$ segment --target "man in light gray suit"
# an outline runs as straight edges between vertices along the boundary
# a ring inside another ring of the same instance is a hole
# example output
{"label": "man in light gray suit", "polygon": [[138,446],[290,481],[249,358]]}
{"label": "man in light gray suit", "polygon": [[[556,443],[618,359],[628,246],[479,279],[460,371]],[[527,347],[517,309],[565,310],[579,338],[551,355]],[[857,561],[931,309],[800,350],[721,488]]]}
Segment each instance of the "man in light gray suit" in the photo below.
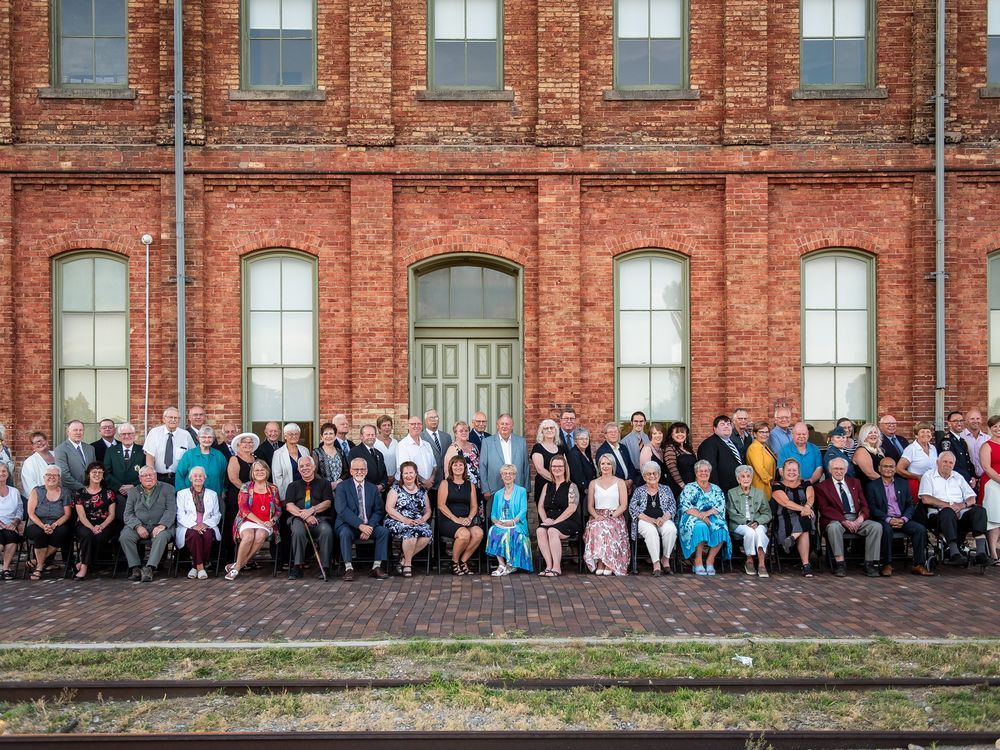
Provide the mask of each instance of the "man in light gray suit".
{"label": "man in light gray suit", "polygon": [[62,476],[62,485],[74,493],[86,485],[87,481],[85,474],[86,466],[95,461],[95,450],[93,446],[83,442],[84,426],[80,420],[74,420],[68,423],[66,430],[67,439],[55,448],[53,452],[56,464],[60,469]]}
{"label": "man in light gray suit", "polygon": [[434,454],[437,471],[433,488],[435,491],[444,477],[443,459],[445,454],[452,442],[452,437],[446,432],[438,429],[441,420],[436,410],[430,409],[424,413],[425,428],[421,434],[421,439],[427,441],[431,447]]}
{"label": "man in light gray suit", "polygon": [[[176,501],[174,487],[158,481],[155,469],[144,465],[139,471],[139,485],[128,491],[123,518],[125,526],[120,533],[120,543],[127,559],[130,572],[129,581],[152,582],[154,571],[158,566],[172,536],[176,520]],[[140,569],[141,559],[137,546],[139,541],[152,539],[149,556],[146,566]]]}
{"label": "man in light gray suit", "polygon": [[530,492],[530,479],[528,451],[524,438],[513,433],[513,419],[509,413],[500,415],[496,423],[496,433],[482,440],[479,471],[482,492],[488,497],[503,488],[503,483],[500,477],[500,468],[507,463],[514,465],[517,471],[516,483]]}

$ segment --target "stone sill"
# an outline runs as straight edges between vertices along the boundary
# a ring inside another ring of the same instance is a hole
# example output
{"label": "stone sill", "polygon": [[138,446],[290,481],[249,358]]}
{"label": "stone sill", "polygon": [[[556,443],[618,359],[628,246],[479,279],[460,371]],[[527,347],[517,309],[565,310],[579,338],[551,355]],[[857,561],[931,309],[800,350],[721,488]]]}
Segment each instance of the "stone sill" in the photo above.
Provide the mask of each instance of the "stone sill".
{"label": "stone sill", "polygon": [[851,88],[801,88],[792,92],[791,99],[796,100],[826,100],[849,99],[888,99],[888,93],[886,87],[878,87],[869,89]]}
{"label": "stone sill", "polygon": [[137,98],[137,90],[130,88],[106,87],[47,87],[38,89],[38,98],[43,99],[97,99],[120,100],[133,100]]}
{"label": "stone sill", "polygon": [[1000,98],[1000,85],[988,85],[979,89],[979,94],[980,98]]}
{"label": "stone sill", "polygon": [[416,101],[458,101],[471,102],[488,101],[509,102],[514,100],[514,92],[510,90],[465,90],[455,89],[451,90],[444,89],[440,90],[421,90],[416,92]]}
{"label": "stone sill", "polygon": [[603,101],[653,101],[682,100],[693,101],[700,100],[700,90],[694,89],[609,89],[603,91]]}
{"label": "stone sill", "polygon": [[240,89],[229,89],[228,94],[229,101],[326,101],[326,90],[269,89],[254,89],[250,90]]}

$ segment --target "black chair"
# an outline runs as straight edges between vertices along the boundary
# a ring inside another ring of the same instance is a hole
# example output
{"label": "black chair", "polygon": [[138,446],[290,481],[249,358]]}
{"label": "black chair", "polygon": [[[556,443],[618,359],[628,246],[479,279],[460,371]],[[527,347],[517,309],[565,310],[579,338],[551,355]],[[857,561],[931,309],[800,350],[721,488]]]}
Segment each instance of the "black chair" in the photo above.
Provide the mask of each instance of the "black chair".
{"label": "black chair", "polygon": [[[586,505],[586,499],[584,496],[577,505],[577,517],[579,520],[580,532],[573,534],[562,540],[563,547],[568,549],[572,552],[575,545],[576,550],[576,554],[567,556],[571,559],[575,556],[577,563],[577,573],[583,573],[585,568],[583,531],[585,530],[587,520]],[[544,560],[541,555],[537,550],[537,539],[536,542],[536,552],[535,563],[538,570],[544,570]],[[563,554],[563,559],[566,559],[567,555]]]}
{"label": "black chair", "polygon": [[[653,561],[645,545],[636,532],[636,536],[631,538],[632,554],[632,558],[631,571],[633,575],[638,575],[639,554],[643,554],[652,566]],[[680,572],[681,560],[679,539],[675,544],[670,556],[671,568],[674,573]],[[629,528],[631,531],[631,522],[629,519]],[[626,518],[629,518],[629,514],[626,514]]]}
{"label": "black chair", "polygon": [[[432,510],[431,516],[428,522],[431,527],[431,534],[430,541],[426,546],[422,552],[414,556],[413,561],[415,564],[419,555],[423,555],[425,564],[425,574],[429,575],[431,573],[432,559],[435,549],[435,541],[437,530],[435,519],[435,514]],[[392,561],[394,551],[398,550],[399,554],[397,560],[397,562],[402,560],[402,540],[391,535],[388,547],[388,556]],[[371,544],[374,552],[374,539],[361,544]],[[387,569],[392,570],[392,566],[386,560]],[[356,540],[355,544],[359,544]]]}
{"label": "black chair", "polygon": [[[453,537],[446,536],[442,533],[438,519],[440,511],[435,503],[432,515],[434,532],[432,544],[436,561],[436,574],[441,574],[443,561],[451,558],[451,548],[448,542],[454,543]],[[486,534],[484,530],[484,535],[474,557],[476,564],[476,573],[481,574],[488,572],[488,561],[485,554],[486,541]]]}
{"label": "black chair", "polygon": [[[178,577],[182,554],[188,562],[191,560],[189,551],[186,545],[183,548],[176,549],[171,562],[171,573],[172,577]],[[213,543],[211,556],[214,560],[214,576],[217,577],[222,573],[222,545],[220,540],[215,540]]]}

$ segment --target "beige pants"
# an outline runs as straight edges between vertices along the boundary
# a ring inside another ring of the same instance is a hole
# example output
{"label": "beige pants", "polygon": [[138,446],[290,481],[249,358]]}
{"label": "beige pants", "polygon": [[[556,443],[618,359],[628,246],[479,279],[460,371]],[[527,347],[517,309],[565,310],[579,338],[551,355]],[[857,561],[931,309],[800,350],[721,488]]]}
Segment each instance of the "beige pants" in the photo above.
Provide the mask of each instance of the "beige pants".
{"label": "beige pants", "polygon": [[[662,558],[670,558],[677,540],[677,530],[675,524],[670,520],[665,521],[661,527],[639,519],[638,524],[638,534],[643,540],[653,561],[658,561]],[[661,547],[663,551],[661,556]]]}

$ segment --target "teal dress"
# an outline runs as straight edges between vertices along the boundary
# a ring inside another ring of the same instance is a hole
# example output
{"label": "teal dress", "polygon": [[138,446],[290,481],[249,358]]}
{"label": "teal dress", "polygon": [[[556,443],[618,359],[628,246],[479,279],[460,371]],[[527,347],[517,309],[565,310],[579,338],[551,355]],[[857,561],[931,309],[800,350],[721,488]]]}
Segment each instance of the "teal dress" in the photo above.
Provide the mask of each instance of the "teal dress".
{"label": "teal dress", "polygon": [[489,528],[486,554],[503,558],[509,565],[529,572],[533,570],[530,538],[528,534],[527,513],[527,494],[525,489],[518,485],[514,485],[509,499],[505,497],[506,490],[502,488],[493,496],[491,521],[518,519],[514,527],[501,527],[494,524]]}
{"label": "teal dress", "polygon": [[[712,484],[708,492],[703,491],[696,481],[687,484],[682,491],[679,499],[678,530],[683,557],[688,558],[694,554],[698,544],[704,541],[710,548],[724,542],[726,547],[726,556],[730,558],[732,553],[730,536],[726,520],[725,507],[725,498],[720,487]],[[716,513],[710,517],[707,523],[687,513],[689,509],[704,511],[715,509]]]}
{"label": "teal dress", "polygon": [[226,484],[228,460],[220,451],[211,448],[207,454],[202,453],[200,446],[186,450],[177,465],[175,476],[175,490],[179,491],[190,487],[189,474],[194,467],[202,467],[206,474],[205,487],[214,491],[220,497],[224,497]]}

